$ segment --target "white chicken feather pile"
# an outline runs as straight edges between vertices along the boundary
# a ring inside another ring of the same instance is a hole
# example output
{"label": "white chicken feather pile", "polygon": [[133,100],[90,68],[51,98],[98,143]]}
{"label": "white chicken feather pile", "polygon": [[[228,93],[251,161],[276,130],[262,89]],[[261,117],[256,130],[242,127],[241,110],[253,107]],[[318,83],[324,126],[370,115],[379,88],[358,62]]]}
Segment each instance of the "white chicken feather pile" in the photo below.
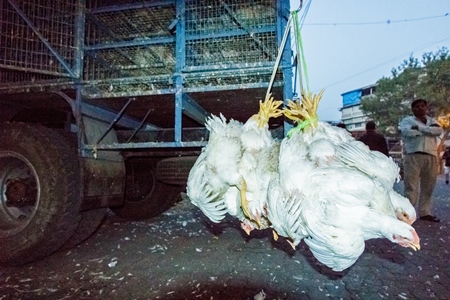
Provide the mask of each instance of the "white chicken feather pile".
{"label": "white chicken feather pile", "polygon": [[[289,101],[287,108],[279,109],[281,102],[268,97],[264,102],[260,102],[260,111],[243,124],[234,120],[227,121],[224,116],[213,116],[207,120],[206,126],[210,133],[209,140],[190,172],[187,184],[187,194],[193,204],[199,207],[212,222],[219,222],[228,214],[240,220],[242,228],[249,234],[251,230],[273,228],[275,240],[280,235],[286,238],[294,249],[303,239],[319,261],[336,271],[341,271],[353,265],[363,252],[366,239],[385,238],[404,247],[420,249],[419,238],[411,224],[417,219],[415,209],[407,199],[393,190],[393,185],[399,178],[399,169],[393,160],[357,141],[345,130],[319,121],[316,112],[322,93],[317,95],[303,94],[302,103]],[[283,114],[298,124],[280,143],[272,138],[268,126],[269,119]]]}

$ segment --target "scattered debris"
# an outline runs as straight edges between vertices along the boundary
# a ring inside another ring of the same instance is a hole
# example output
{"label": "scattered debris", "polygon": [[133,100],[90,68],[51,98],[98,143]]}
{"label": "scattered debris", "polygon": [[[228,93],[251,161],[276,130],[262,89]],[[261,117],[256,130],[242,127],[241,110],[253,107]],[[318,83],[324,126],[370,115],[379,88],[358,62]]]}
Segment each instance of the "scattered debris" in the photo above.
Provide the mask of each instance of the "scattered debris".
{"label": "scattered debris", "polygon": [[[211,226],[199,210],[188,203],[179,202],[170,215],[164,215],[145,222],[116,222],[116,216],[110,216],[97,234],[85,243],[71,250],[70,256],[65,252],[57,253],[36,263],[14,268],[0,268],[0,300],[15,299],[218,299],[251,299],[255,300],[282,299],[348,299],[360,297],[367,280],[372,286],[373,293],[364,293],[365,299],[396,299],[406,300],[418,298],[413,289],[427,291],[432,298],[446,299],[450,289],[445,283],[446,271],[440,258],[448,256],[448,248],[442,247],[442,240],[448,240],[449,226],[444,230],[437,230],[418,222],[419,230],[429,237],[429,247],[411,255],[403,247],[392,247],[390,243],[379,240],[370,241],[360,261],[343,274],[336,274],[326,269],[314,259],[307,246],[301,243],[294,253],[288,245],[278,242],[270,244],[272,237],[271,231],[254,233],[249,236],[241,235],[240,223],[228,218],[218,225]],[[407,280],[397,280],[395,289],[387,288],[386,273],[394,269],[395,275]],[[370,280],[360,274],[372,273]]]}
{"label": "scattered debris", "polygon": [[252,298],[255,300],[264,300],[266,298],[266,294],[265,294],[264,290],[262,290]]}
{"label": "scattered debris", "polygon": [[116,266],[117,262],[118,261],[110,261],[112,262],[108,263],[108,267],[110,267],[111,268]]}

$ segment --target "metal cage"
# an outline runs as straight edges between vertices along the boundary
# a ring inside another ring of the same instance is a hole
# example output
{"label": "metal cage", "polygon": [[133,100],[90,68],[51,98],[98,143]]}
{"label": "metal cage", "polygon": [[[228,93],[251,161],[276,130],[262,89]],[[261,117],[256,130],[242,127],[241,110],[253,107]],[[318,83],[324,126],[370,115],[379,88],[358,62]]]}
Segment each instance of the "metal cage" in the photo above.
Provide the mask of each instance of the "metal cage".
{"label": "metal cage", "polygon": [[[135,131],[138,126],[141,132],[148,129],[172,132],[162,146],[183,147],[203,144],[204,135],[192,144],[183,140],[183,133],[189,128],[203,127],[204,120],[210,114],[222,113],[227,117],[244,121],[258,109],[258,101],[264,97],[273,70],[279,47],[289,14],[289,1],[259,0],[248,1],[240,0],[211,1],[207,0],[170,1],[120,0],[0,0],[0,104],[5,95],[21,95],[35,92],[56,93],[71,103],[76,115],[86,115],[112,123],[110,128]],[[278,98],[291,98],[292,88],[291,54],[288,42],[273,85],[273,94]],[[109,148],[162,147],[156,134],[148,134],[151,138],[136,144],[129,142],[104,147]],[[98,145],[85,145],[99,149]]]}

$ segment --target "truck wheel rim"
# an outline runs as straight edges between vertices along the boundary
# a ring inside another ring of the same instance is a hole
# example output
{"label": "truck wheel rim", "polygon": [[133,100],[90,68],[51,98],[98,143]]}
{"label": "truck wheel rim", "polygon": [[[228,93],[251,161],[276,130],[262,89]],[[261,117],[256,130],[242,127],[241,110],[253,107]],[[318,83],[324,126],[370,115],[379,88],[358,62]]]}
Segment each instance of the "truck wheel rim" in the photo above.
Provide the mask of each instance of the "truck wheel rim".
{"label": "truck wheel rim", "polygon": [[23,156],[17,153],[5,151],[0,153],[0,237],[12,235],[24,229],[32,220],[38,208],[40,196],[40,188],[38,176],[36,171],[32,164]]}

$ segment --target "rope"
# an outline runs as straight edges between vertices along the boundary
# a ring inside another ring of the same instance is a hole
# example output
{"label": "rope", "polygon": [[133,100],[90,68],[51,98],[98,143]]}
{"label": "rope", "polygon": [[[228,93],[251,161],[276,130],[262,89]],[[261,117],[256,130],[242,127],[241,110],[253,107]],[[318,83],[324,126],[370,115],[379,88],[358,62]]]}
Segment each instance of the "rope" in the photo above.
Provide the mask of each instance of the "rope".
{"label": "rope", "polygon": [[298,67],[299,80],[300,86],[300,90],[303,91],[303,83],[301,71],[302,68],[305,77],[306,89],[308,93],[310,90],[309,85],[309,81],[307,69],[306,62],[303,49],[302,37],[301,36],[298,18],[298,10],[297,10],[290,13],[285,29],[281,44],[278,49],[278,54],[276,59],[271,77],[266,94],[265,100],[269,99],[270,95],[270,91],[272,87],[281,58],[287,39],[290,30],[290,26],[294,17],[294,35],[296,42],[297,61],[301,66],[300,70]]}
{"label": "rope", "polygon": [[265,100],[268,100],[270,96],[270,91],[272,87],[273,81],[274,81],[281,57],[286,43],[290,28],[290,24],[292,21],[292,16],[290,15],[286,25],[282,41],[278,50],[278,54],[274,67],[271,77],[266,95]]}

